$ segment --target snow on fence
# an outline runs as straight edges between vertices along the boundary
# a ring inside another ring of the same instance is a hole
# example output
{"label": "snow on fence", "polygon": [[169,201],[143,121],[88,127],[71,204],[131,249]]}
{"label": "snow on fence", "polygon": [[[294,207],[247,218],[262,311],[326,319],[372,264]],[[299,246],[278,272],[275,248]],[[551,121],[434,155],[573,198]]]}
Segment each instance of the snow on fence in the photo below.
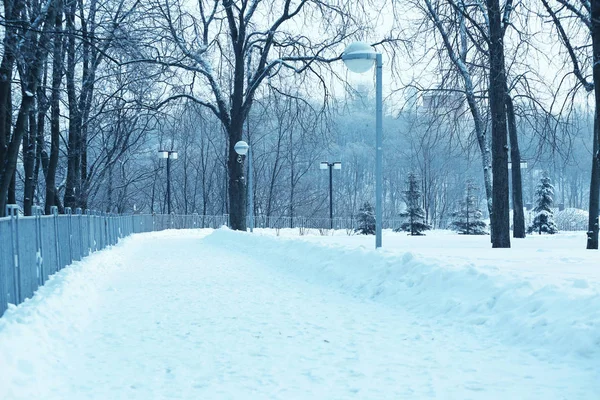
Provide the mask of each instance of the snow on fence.
{"label": "snow on fence", "polygon": [[137,233],[170,229],[217,228],[228,224],[228,216],[170,215],[143,215],[139,214],[125,215],[117,215],[78,209],[74,213],[67,207],[64,214],[59,215],[54,207],[50,215],[43,215],[41,207],[34,207],[34,216],[24,217],[20,215],[18,206],[10,204],[7,208],[8,217],[0,218],[0,317],[10,304],[19,304],[32,296],[39,286],[44,285],[48,277],[72,263],[94,252],[115,244],[122,238]]}

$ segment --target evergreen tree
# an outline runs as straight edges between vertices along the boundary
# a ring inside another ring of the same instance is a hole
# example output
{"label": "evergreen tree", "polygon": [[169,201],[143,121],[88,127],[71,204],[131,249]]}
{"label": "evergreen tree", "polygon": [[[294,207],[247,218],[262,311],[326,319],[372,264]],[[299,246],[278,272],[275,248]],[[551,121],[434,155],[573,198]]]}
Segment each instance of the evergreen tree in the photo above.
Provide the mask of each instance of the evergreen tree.
{"label": "evergreen tree", "polygon": [[536,207],[533,209],[536,215],[532,223],[528,229],[528,233],[537,232],[541,235],[544,232],[550,234],[554,234],[558,232],[558,229],[554,221],[551,207],[553,203],[554,189],[553,185],[551,183],[547,173],[544,173],[536,189],[537,203]]}
{"label": "evergreen tree", "polygon": [[361,234],[367,235],[371,235],[375,234],[376,226],[376,221],[374,212],[374,208],[369,202],[365,202],[363,206],[359,210],[357,215],[358,223],[358,227],[354,230]]}
{"label": "evergreen tree", "polygon": [[407,182],[407,190],[404,192],[405,196],[405,202],[407,206],[407,210],[399,214],[408,220],[394,231],[408,231],[412,236],[419,235],[423,235],[423,231],[431,229],[431,226],[426,223],[425,218],[425,213],[421,205],[421,191],[420,191],[417,177],[414,173],[410,173]]}
{"label": "evergreen tree", "polygon": [[482,216],[481,210],[477,207],[474,193],[477,189],[472,181],[468,181],[466,189],[466,195],[464,200],[460,202],[460,209],[452,214],[455,219],[451,224],[450,228],[461,234],[474,235],[480,235],[487,234],[486,229],[486,223],[481,220]]}

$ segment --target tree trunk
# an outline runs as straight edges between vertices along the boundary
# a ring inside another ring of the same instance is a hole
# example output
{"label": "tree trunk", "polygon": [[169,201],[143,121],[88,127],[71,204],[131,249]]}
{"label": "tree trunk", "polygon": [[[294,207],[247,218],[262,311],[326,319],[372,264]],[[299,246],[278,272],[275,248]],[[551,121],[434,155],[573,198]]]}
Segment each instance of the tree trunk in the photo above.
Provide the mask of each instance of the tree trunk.
{"label": "tree trunk", "polygon": [[55,200],[59,197],[57,192],[56,183],[56,173],[58,165],[60,138],[60,91],[62,79],[63,59],[64,54],[63,50],[62,27],[63,3],[62,0],[57,0],[55,5],[57,10],[55,20],[55,29],[56,33],[54,37],[53,52],[52,83],[51,94],[50,131],[51,135],[50,152],[47,170],[45,174],[46,187],[45,212],[48,215],[52,206],[59,206]]}
{"label": "tree trunk", "polygon": [[[598,249],[599,239],[599,227],[598,212],[600,204],[599,187],[600,189],[600,171],[599,146],[600,124],[598,123],[600,111],[600,92],[598,88],[599,85],[595,84],[596,108],[596,114],[594,122],[593,137],[593,149],[592,166],[590,186],[589,203],[589,210],[587,240],[587,249]],[[594,40],[594,58],[596,61],[596,54],[600,54],[596,52],[596,48],[600,46],[600,40]],[[598,67],[594,66],[594,79],[599,78],[596,82],[600,82],[599,70],[597,73]],[[600,0],[595,0],[597,4]]]}
{"label": "tree trunk", "polygon": [[7,204],[16,204],[16,167],[14,171],[13,169],[12,175],[10,179],[10,184],[8,189],[7,200]]}
{"label": "tree trunk", "polygon": [[[3,171],[0,171],[0,211],[5,209],[10,178],[15,174],[19,150],[24,136],[26,132],[31,109],[34,104],[35,98],[41,79],[42,68],[46,60],[49,34],[49,26],[46,20],[42,19],[44,23],[41,33],[36,29],[26,29],[19,42],[17,65],[19,71],[21,91],[21,104],[12,136],[3,157]],[[53,14],[46,15],[38,14],[37,18],[47,17],[53,19]],[[16,5],[24,2],[16,2]],[[17,17],[18,13],[13,15]]]}
{"label": "tree trunk", "polygon": [[[14,190],[9,190],[9,186],[14,188],[14,170],[10,174],[6,171],[9,155],[9,143],[11,139],[12,119],[12,94],[11,96],[13,72],[16,57],[15,53],[18,40],[16,24],[4,24],[3,55],[0,65],[0,188],[6,187],[5,190],[0,189],[0,217],[4,216],[9,193],[11,192],[11,202],[14,203]],[[4,17],[6,22],[14,22],[21,12],[25,4],[25,1],[18,1],[4,0]]]}
{"label": "tree trunk", "polygon": [[281,131],[278,136],[277,143],[277,147],[276,147],[274,164],[272,166],[267,202],[266,211],[266,215],[269,216],[273,215],[273,207],[276,184],[279,172],[281,159],[280,161],[282,135]]}
{"label": "tree trunk", "polygon": [[514,110],[514,105],[511,97],[506,91],[506,108],[508,123],[508,130],[510,141],[510,154],[512,166],[512,189],[513,211],[513,238],[525,238],[525,227],[523,205],[521,165],[520,149],[519,150],[516,120]]}
{"label": "tree trunk", "polygon": [[[44,86],[39,88],[37,97],[39,102],[37,117],[37,130],[35,136],[36,145],[34,169],[33,174],[33,189],[38,188],[40,168],[42,163],[42,152],[44,145],[45,122],[46,116],[49,106],[45,92],[47,86],[48,64],[46,61],[44,69]],[[34,198],[39,198],[39,192],[36,197],[34,192]]]}
{"label": "tree trunk", "polygon": [[107,213],[110,213],[112,209],[112,205],[113,199],[112,201],[113,193],[113,166],[109,164],[108,169],[108,173],[107,194],[107,203],[105,209]]}
{"label": "tree trunk", "polygon": [[228,161],[229,183],[228,187],[229,191],[229,199],[230,221],[231,229],[246,231],[246,214],[247,198],[246,194],[247,190],[243,158],[239,158],[234,148],[235,144],[242,139],[242,128],[243,120],[235,124],[232,120],[232,124],[229,130],[229,142]]}
{"label": "tree trunk", "polygon": [[506,117],[506,80],[504,62],[504,49],[503,45],[500,8],[498,0],[487,0],[487,7],[489,19],[490,42],[489,46],[490,60],[490,78],[489,97],[492,122],[492,169],[493,175],[491,228],[492,248],[510,248],[510,243],[508,166],[507,122]]}
{"label": "tree trunk", "polygon": [[37,120],[36,122],[37,111],[35,107],[32,107],[29,113],[28,119],[29,125],[27,130],[23,136],[22,147],[23,161],[24,179],[23,206],[24,215],[28,216],[32,216],[32,210],[34,190],[34,185],[33,178],[36,150],[36,146]]}
{"label": "tree trunk", "polygon": [[27,127],[27,121],[30,109],[33,103],[34,97],[23,93],[22,100],[14,130],[11,140],[6,153],[7,155],[4,167],[3,175],[0,179],[0,210],[5,210],[7,202],[13,202],[17,199],[13,198],[14,194],[9,195],[9,188],[13,179],[16,170],[16,166],[18,158],[19,148],[21,145],[22,139]]}
{"label": "tree trunk", "polygon": [[74,0],[65,11],[68,36],[67,37],[67,66],[66,71],[67,93],[69,113],[68,142],[67,167],[67,175],[64,202],[65,207],[77,208],[77,197],[79,193],[75,191],[80,188],[81,178],[81,157],[80,148],[81,126],[81,116],[78,99],[75,86],[75,77],[76,63],[75,52],[76,48],[75,37],[75,26],[76,2]]}
{"label": "tree trunk", "polygon": [[[289,204],[290,228],[294,228],[294,204],[295,184],[294,180],[295,166],[294,161],[292,157],[290,157],[291,161],[290,170],[290,193]],[[292,143],[291,139],[289,143]],[[294,146],[290,146],[291,149]]]}
{"label": "tree trunk", "polygon": [[589,201],[589,211],[587,249],[598,249],[599,223],[598,219],[600,202],[600,142],[600,60],[600,0],[591,0],[591,22],[593,57],[593,71],[595,102],[596,107],[595,112],[593,139],[592,172],[591,175]]}

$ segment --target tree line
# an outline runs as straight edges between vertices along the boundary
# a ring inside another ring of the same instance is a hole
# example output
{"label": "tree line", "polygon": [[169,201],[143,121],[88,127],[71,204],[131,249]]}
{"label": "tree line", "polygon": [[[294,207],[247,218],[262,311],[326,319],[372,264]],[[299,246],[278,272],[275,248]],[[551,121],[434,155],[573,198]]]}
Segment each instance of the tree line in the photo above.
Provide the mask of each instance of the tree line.
{"label": "tree line", "polygon": [[[541,170],[548,171],[556,187],[556,197],[566,206],[589,209],[588,248],[598,248],[598,131],[595,100],[591,110],[585,109],[585,92],[595,93],[597,32],[596,3],[563,0],[517,3],[511,1],[414,0],[408,3],[386,2],[379,14],[380,2],[340,0],[202,0],[192,4],[177,0],[5,0],[1,20],[4,35],[0,68],[0,215],[4,215],[6,204],[19,203],[27,216],[37,203],[49,213],[52,208],[97,208],[112,212],[165,212],[165,164],[157,156],[158,149],[177,150],[180,156],[173,164],[173,206],[178,213],[229,214],[233,229],[246,229],[246,163],[232,148],[242,138],[252,145],[255,214],[260,215],[325,216],[328,210],[328,178],[317,168],[320,161],[342,161],[343,167],[333,175],[335,215],[352,217],[374,193],[374,103],[370,89],[351,87],[340,61],[346,43],[368,39],[384,55],[389,73],[384,124],[384,217],[393,218],[405,210],[405,179],[411,171],[418,177],[426,221],[437,228],[459,207],[467,180],[479,182],[485,213],[490,217],[493,247],[510,247],[510,224],[516,237],[525,237],[523,207],[533,202],[534,188]],[[563,48],[548,60],[549,44]],[[508,215],[510,204],[515,211],[512,223]],[[527,170],[521,170],[522,159],[528,161]],[[546,60],[552,69],[539,68]]]}

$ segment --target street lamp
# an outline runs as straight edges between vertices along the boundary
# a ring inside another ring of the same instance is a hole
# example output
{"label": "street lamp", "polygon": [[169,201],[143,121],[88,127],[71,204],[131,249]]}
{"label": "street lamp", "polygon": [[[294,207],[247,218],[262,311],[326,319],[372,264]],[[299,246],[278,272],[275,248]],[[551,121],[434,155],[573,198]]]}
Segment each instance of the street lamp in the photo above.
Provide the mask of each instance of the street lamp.
{"label": "street lamp", "polygon": [[382,54],[375,51],[370,45],[360,42],[354,42],[349,45],[342,55],[342,59],[350,71],[357,73],[363,73],[369,71],[375,63],[376,69],[376,208],[376,248],[382,247],[382,185],[383,181],[382,176],[382,119],[383,115],[382,104]]}
{"label": "street lamp", "polygon": [[325,161],[320,163],[320,169],[323,170],[329,169],[329,189],[330,211],[330,229],[333,229],[333,210],[332,189],[332,169],[341,170],[342,162],[336,162],[330,163]]}
{"label": "street lamp", "polygon": [[170,179],[170,161],[178,158],[178,154],[177,151],[171,150],[159,150],[158,154],[160,159],[167,159],[167,198],[168,214],[171,214],[171,191],[170,186],[171,188]]}
{"label": "street lamp", "polygon": [[248,161],[248,208],[249,222],[250,232],[253,232],[254,222],[253,201],[252,190],[252,159],[250,150],[250,146],[244,141],[239,141],[235,144],[234,149],[239,156],[238,158],[238,162],[242,162],[241,156],[247,155]]}

